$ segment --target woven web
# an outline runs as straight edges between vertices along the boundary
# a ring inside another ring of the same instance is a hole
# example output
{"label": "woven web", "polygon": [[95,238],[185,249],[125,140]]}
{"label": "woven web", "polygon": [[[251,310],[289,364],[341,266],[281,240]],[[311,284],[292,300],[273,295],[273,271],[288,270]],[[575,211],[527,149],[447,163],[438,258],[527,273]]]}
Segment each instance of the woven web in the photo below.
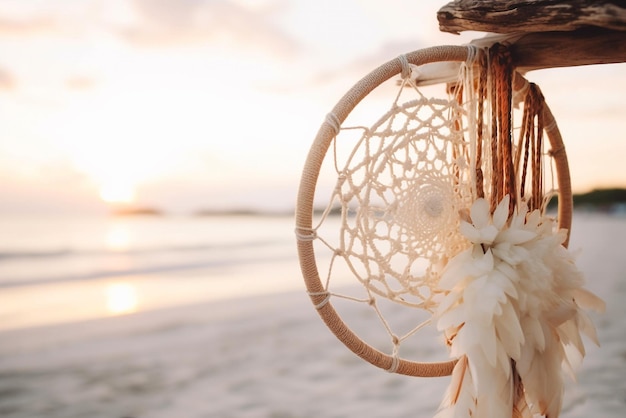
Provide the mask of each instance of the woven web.
{"label": "woven web", "polygon": [[458,233],[458,211],[467,205],[470,196],[465,175],[466,155],[462,132],[455,126],[453,114],[462,114],[456,102],[443,99],[421,97],[402,104],[397,103],[372,127],[364,130],[351,156],[339,172],[335,200],[340,202],[344,216],[340,231],[340,247],[342,255],[359,281],[374,293],[394,301],[428,309],[432,307],[441,267],[444,261],[458,252],[464,244]]}

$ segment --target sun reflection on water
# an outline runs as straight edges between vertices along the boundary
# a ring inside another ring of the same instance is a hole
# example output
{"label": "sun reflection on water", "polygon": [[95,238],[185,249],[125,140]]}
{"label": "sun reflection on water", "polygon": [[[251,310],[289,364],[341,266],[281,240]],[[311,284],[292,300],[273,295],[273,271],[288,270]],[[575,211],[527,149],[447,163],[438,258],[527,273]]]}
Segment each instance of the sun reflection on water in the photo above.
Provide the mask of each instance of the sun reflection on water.
{"label": "sun reflection on water", "polygon": [[110,227],[107,231],[105,237],[105,244],[107,249],[115,251],[120,251],[127,250],[131,243],[131,235],[129,229],[123,225],[116,224]]}
{"label": "sun reflection on water", "polygon": [[107,285],[106,290],[106,307],[109,314],[116,315],[132,313],[138,310],[139,300],[136,288],[134,285],[124,282],[118,282]]}

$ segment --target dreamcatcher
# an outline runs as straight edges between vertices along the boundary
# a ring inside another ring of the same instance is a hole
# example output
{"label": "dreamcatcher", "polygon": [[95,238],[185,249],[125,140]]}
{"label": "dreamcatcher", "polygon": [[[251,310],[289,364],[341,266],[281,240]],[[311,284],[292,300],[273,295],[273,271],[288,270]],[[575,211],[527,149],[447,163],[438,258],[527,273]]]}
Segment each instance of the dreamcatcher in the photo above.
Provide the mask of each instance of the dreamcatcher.
{"label": "dreamcatcher", "polygon": [[[376,69],[353,87],[326,117],[310,150],[301,178],[296,216],[296,231],[301,268],[311,300],[326,324],[344,344],[363,359],[390,372],[423,377],[453,375],[437,417],[559,416],[564,386],[562,368],[571,373],[585,354],[581,334],[597,342],[594,327],[583,309],[602,309],[604,303],[583,288],[584,279],[566,248],[571,221],[572,200],[567,159],[558,128],[539,88],[514,71],[506,47],[496,44],[486,49],[469,46],[436,47],[408,53]],[[378,348],[363,340],[341,316],[335,305],[348,303],[363,304],[385,331],[386,348]],[[434,327],[448,346],[449,360],[426,362],[405,358],[404,353],[419,354],[419,333]],[[400,331],[385,314],[386,305],[404,309],[415,322]],[[557,200],[556,213],[548,209]]]}

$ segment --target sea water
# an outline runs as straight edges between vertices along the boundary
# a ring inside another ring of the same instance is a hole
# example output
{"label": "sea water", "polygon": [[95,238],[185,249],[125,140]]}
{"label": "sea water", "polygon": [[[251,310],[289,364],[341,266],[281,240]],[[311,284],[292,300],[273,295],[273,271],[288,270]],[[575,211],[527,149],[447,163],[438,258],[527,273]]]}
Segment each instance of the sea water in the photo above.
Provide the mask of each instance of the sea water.
{"label": "sea water", "polygon": [[271,262],[273,258],[289,255],[289,246],[293,244],[288,226],[290,219],[267,217],[262,218],[241,216],[229,217],[159,217],[95,218],[32,218],[16,217],[0,219],[0,287],[31,285],[40,283],[95,279],[106,276],[135,274],[196,269],[213,269],[229,265],[240,265],[261,260]]}
{"label": "sea water", "polygon": [[119,292],[118,297],[135,298],[134,302],[129,300],[127,310],[141,310],[229,297],[286,290],[300,285],[297,269],[293,220],[291,216],[197,216],[65,217],[3,217],[0,221],[0,329],[87,319],[114,313],[105,306],[121,302],[111,301],[111,293]]}

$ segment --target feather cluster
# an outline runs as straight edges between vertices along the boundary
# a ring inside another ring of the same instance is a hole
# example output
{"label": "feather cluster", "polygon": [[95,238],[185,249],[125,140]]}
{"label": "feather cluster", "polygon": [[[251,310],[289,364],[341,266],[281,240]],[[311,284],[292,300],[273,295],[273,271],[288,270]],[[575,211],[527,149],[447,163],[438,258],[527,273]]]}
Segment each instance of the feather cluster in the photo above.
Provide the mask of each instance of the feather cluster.
{"label": "feather cluster", "polygon": [[583,289],[584,279],[564,245],[567,231],[557,231],[553,221],[537,211],[530,212],[521,207],[509,217],[509,197],[505,196],[492,214],[489,203],[483,199],[477,199],[470,209],[470,219],[461,222],[460,229],[471,245],[449,261],[441,277],[440,286],[446,293],[435,315],[438,329],[444,332],[452,356],[459,359],[454,370],[451,383],[436,418],[459,417],[489,418],[542,416],[557,418],[561,410],[563,391],[563,368],[572,373],[585,354],[581,333],[598,343],[595,328],[583,309],[604,310],[604,303],[593,294]]}

